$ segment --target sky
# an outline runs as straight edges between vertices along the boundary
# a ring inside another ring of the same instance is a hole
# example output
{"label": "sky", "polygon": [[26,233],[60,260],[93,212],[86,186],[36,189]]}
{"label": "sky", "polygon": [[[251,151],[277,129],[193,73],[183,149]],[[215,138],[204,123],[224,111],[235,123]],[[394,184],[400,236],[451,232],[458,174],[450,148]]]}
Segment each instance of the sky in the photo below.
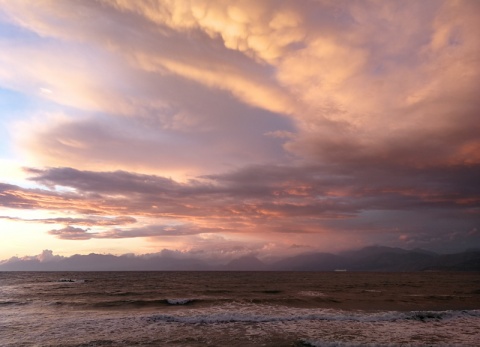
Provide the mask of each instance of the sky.
{"label": "sky", "polygon": [[48,249],[61,256],[92,253],[121,254],[150,254],[167,251],[204,258],[229,259],[245,255],[270,257],[317,251],[333,252],[373,245],[427,249],[439,252],[457,252],[480,245],[480,1],[381,1],[245,0],[240,1],[54,0],[0,0],[0,259],[37,255]]}

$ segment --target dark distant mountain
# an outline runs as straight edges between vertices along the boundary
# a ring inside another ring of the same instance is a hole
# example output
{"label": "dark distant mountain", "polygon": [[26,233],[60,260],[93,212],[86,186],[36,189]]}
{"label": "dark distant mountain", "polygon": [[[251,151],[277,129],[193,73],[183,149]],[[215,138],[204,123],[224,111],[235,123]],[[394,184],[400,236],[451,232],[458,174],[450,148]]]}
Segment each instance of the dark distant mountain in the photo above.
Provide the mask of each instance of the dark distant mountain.
{"label": "dark distant mountain", "polygon": [[137,256],[123,256],[107,255],[91,253],[87,255],[75,255],[66,258],[43,262],[36,259],[23,260],[21,259],[14,259],[0,265],[0,271],[187,271],[210,270],[213,268],[203,261],[196,259],[181,259],[172,257],[164,256],[141,257]]}
{"label": "dark distant mountain", "polygon": [[460,253],[447,255],[442,255],[421,249],[405,250],[406,249],[378,246],[370,246],[357,250],[353,250],[341,253],[337,255],[326,253],[315,253],[303,254],[292,257],[286,258],[270,265],[269,270],[286,271],[331,271],[337,269],[345,269],[349,271],[421,271],[433,270],[454,271],[480,271],[480,251],[468,251]]}
{"label": "dark distant mountain", "polygon": [[430,264],[426,265],[423,270],[453,271],[480,271],[480,250],[472,250],[454,254],[440,255],[432,259]]}
{"label": "dark distant mountain", "polygon": [[336,269],[343,268],[349,263],[343,257],[328,253],[310,253],[308,254],[302,254],[292,257],[291,257],[278,261],[270,266],[270,270],[289,271],[332,271]]}
{"label": "dark distant mountain", "polygon": [[348,269],[362,271],[415,271],[422,270],[423,266],[436,256],[430,255],[413,251],[400,252],[396,250],[394,251],[388,251],[381,253],[377,253],[352,261]]}
{"label": "dark distant mountain", "polygon": [[267,266],[255,256],[244,256],[233,260],[224,266],[224,270],[229,271],[262,271],[267,269]]}
{"label": "dark distant mountain", "polygon": [[185,258],[162,253],[145,256],[124,255],[120,256],[91,253],[87,255],[75,255],[68,257],[53,256],[50,250],[43,253],[50,255],[50,259],[41,261],[41,257],[13,258],[0,262],[0,271],[205,271],[209,270],[240,271],[330,271],[338,269],[344,269],[351,271],[480,271],[480,250],[471,250],[454,254],[438,254],[420,249],[407,250],[380,246],[372,246],[361,249],[344,252],[337,255],[329,253],[307,253],[285,258],[272,263],[265,263],[254,256],[245,256],[235,259],[223,265],[193,258]]}
{"label": "dark distant mountain", "polygon": [[41,262],[37,260],[12,260],[7,263],[1,264],[0,265],[0,271],[48,271],[50,270],[46,270]]}
{"label": "dark distant mountain", "polygon": [[410,252],[404,249],[382,246],[378,246],[369,246],[359,249],[342,252],[339,255],[349,259],[358,259],[356,260],[363,259],[369,257],[374,257],[379,255],[388,253],[395,254],[404,254]]}
{"label": "dark distant mountain", "polygon": [[439,254],[431,251],[430,251],[419,248],[416,248],[411,251],[418,253],[421,253],[434,256],[438,255]]}

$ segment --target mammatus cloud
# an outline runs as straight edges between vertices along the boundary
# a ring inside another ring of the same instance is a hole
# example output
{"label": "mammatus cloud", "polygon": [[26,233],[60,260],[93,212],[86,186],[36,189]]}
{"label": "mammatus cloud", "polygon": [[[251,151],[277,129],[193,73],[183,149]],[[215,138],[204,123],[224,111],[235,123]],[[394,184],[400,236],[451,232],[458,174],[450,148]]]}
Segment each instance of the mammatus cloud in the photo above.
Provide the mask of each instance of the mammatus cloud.
{"label": "mammatus cloud", "polygon": [[[107,1],[83,3],[45,3],[32,5],[29,1],[4,2],[4,15],[11,23],[48,39],[38,41],[38,47],[16,39],[4,61],[3,83],[24,83],[15,88],[42,84],[52,92],[44,96],[87,112],[100,111],[104,116],[90,114],[74,121],[71,117],[52,117],[41,127],[35,125],[21,141],[23,147],[52,166],[70,166],[79,160],[87,160],[92,168],[128,167],[125,163],[141,169],[165,167],[174,170],[206,171],[203,165],[219,169],[218,160],[231,164],[261,162],[266,158],[285,159],[270,140],[262,134],[274,131],[293,131],[295,136],[286,141],[284,149],[306,160],[361,162],[393,161],[401,165],[447,165],[479,162],[476,87],[479,74],[475,58],[480,49],[475,33],[479,30],[478,3],[471,1],[431,1],[403,4],[362,1],[354,3],[339,1],[334,4],[313,2],[245,2],[229,4],[213,1],[195,3],[179,1],[158,6],[146,1]],[[36,54],[39,67],[28,70],[16,58]],[[89,55],[68,54],[65,47],[74,47],[78,51],[88,51]],[[51,55],[58,58],[58,64],[47,63]],[[190,155],[193,145],[199,155]]]}

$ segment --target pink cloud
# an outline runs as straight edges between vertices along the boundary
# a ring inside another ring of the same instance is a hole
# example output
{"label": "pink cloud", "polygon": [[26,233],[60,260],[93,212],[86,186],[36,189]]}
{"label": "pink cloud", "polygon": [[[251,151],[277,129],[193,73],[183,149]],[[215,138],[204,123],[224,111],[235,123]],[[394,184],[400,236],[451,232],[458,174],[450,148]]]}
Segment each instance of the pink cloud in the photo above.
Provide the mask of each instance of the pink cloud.
{"label": "pink cloud", "polygon": [[[112,1],[63,3],[50,2],[2,1],[2,21],[15,35],[3,35],[0,47],[7,54],[0,55],[0,85],[35,101],[26,112],[8,124],[14,143],[8,145],[32,168],[29,188],[0,182],[0,204],[8,209],[53,211],[62,217],[30,219],[4,216],[18,222],[59,223],[66,226],[49,232],[61,239],[191,237],[202,234],[234,233],[286,240],[291,234],[335,240],[338,235],[348,235],[343,242],[367,242],[371,239],[393,242],[442,243],[455,233],[460,241],[469,230],[478,229],[480,144],[479,99],[479,3],[472,1],[373,2],[247,1],[230,4],[219,1],[179,1],[157,4],[142,0],[129,2]],[[122,227],[137,222],[134,228]]]}

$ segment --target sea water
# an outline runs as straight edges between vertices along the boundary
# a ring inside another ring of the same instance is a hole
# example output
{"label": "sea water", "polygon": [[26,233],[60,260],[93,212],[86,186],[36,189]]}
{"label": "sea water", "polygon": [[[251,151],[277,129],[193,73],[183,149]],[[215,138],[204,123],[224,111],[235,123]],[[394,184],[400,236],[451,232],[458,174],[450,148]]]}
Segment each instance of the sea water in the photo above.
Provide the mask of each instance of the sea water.
{"label": "sea water", "polygon": [[48,272],[2,272],[0,276],[0,346],[480,346],[480,273],[431,272],[421,273],[295,272],[74,272],[70,273]]}

